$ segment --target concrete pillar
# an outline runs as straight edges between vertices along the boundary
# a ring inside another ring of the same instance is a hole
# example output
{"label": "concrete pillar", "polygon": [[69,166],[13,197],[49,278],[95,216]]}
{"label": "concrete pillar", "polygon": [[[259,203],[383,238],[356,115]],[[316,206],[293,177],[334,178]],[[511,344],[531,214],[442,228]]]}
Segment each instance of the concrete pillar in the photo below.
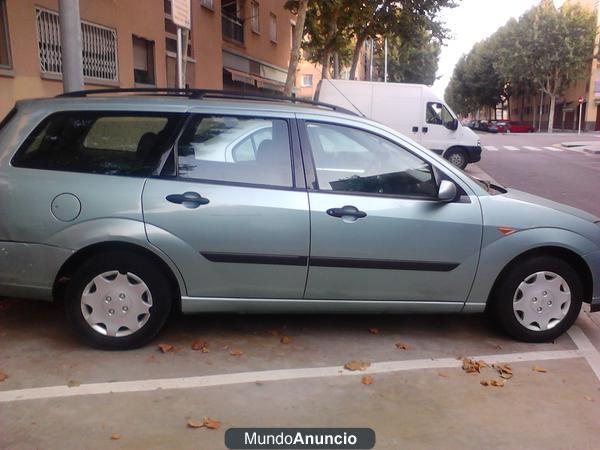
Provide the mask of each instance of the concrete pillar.
{"label": "concrete pillar", "polygon": [[63,86],[64,92],[81,90],[84,88],[83,77],[82,46],[81,21],[80,22],[79,0],[59,0],[59,17],[61,44],[62,66]]}

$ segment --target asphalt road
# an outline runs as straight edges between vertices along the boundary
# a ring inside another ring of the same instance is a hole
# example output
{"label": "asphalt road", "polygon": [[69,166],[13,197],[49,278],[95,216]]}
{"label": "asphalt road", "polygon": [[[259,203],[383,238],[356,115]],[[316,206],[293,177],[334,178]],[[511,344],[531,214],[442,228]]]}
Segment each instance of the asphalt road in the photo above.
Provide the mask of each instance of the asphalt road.
{"label": "asphalt road", "polygon": [[573,134],[492,134],[480,133],[483,148],[482,159],[477,165],[502,185],[538,195],[585,210],[600,217],[600,154],[592,154],[565,148],[559,145],[567,141],[595,141],[600,144],[600,134],[584,134],[580,136]]}

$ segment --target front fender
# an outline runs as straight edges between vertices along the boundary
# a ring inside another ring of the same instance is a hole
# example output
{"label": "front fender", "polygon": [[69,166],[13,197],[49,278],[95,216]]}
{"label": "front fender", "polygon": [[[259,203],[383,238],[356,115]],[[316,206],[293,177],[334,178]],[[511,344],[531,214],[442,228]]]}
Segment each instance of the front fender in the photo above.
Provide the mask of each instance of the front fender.
{"label": "front fender", "polygon": [[[579,255],[589,264],[585,256],[598,250],[598,246],[590,240],[574,232],[559,228],[534,228],[519,231],[500,237],[482,248],[477,271],[474,283],[466,303],[485,303],[489,297],[494,283],[504,268],[515,258],[528,251],[545,247],[556,247],[569,250]],[[594,273],[593,267],[589,270]]]}

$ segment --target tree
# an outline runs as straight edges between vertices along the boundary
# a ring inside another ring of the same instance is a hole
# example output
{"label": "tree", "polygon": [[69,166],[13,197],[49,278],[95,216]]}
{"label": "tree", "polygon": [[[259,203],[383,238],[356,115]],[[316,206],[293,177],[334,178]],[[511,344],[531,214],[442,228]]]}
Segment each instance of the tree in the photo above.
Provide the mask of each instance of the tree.
{"label": "tree", "polygon": [[428,33],[431,39],[440,42],[447,37],[447,31],[438,20],[437,15],[443,7],[456,7],[455,0],[364,0],[351,2],[352,7],[348,8],[352,18],[350,33],[354,40],[354,48],[350,73],[350,79],[355,79],[360,53],[366,39],[370,37],[383,36],[387,37],[400,45],[408,44],[415,38],[421,37],[424,33]]}
{"label": "tree", "polygon": [[290,52],[290,61],[288,69],[284,91],[285,95],[290,96],[296,79],[296,73],[300,56],[302,42],[304,34],[304,27],[308,2],[308,0],[299,0],[298,4],[298,8],[296,11],[297,16],[293,39],[293,45]]}
{"label": "tree", "polygon": [[561,95],[576,81],[587,76],[594,54],[594,44],[596,33],[596,18],[594,13],[577,4],[566,2],[560,10],[556,8],[551,0],[543,0],[540,4],[527,12],[519,21],[519,28],[515,41],[516,51],[514,57],[519,59],[519,67],[528,67],[527,74],[550,98],[550,108],[547,131],[552,132],[554,121],[554,114],[557,96]]}
{"label": "tree", "polygon": [[[403,40],[399,37],[395,36],[388,39],[388,81],[432,85],[436,79],[436,74],[438,66],[438,61],[441,50],[441,44],[436,40],[431,38],[430,34],[421,31],[407,41]],[[383,66],[384,53],[382,47],[382,40],[380,40],[376,54],[377,64]]]}

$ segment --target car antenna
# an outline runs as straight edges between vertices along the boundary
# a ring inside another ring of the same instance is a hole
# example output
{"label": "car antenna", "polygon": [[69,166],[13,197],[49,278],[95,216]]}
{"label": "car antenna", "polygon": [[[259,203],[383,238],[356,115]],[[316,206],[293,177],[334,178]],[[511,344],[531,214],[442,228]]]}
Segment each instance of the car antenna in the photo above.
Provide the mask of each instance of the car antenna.
{"label": "car antenna", "polygon": [[331,83],[331,81],[327,79],[324,79],[320,82],[326,81],[330,83],[350,104],[363,118],[367,119],[367,117],[351,100],[343,94],[341,90],[333,83]]}

